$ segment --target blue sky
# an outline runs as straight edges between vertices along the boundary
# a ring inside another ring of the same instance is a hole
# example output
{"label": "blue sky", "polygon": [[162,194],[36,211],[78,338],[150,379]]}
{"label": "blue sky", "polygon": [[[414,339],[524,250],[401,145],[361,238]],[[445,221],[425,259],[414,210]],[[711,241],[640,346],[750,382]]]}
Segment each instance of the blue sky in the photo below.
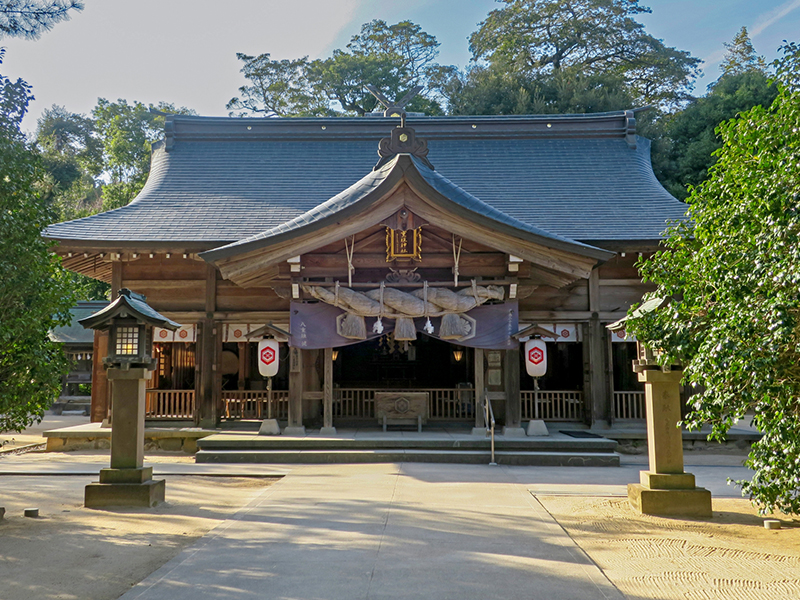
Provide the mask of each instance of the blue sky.
{"label": "blue sky", "polygon": [[[90,112],[98,97],[156,102],[163,100],[192,108],[202,115],[226,115],[225,105],[243,83],[235,53],[271,53],[275,58],[326,57],[334,47],[342,47],[363,23],[377,17],[392,22],[410,18],[441,41],[440,63],[465,66],[470,58],[467,38],[489,11],[500,6],[493,0],[291,0],[226,0],[222,12],[218,0],[85,0],[86,9],[34,42],[12,39],[0,41],[8,50],[2,70],[6,76],[23,78],[32,84],[36,98],[24,127],[31,131],[41,110],[55,103],[75,112]],[[704,77],[696,84],[695,93],[703,93],[707,84],[716,79],[724,46],[744,24],[750,31],[757,51],[773,60],[782,40],[800,40],[800,0],[645,0],[640,3],[651,8],[653,13],[639,16],[649,32],[669,44],[704,60]]]}

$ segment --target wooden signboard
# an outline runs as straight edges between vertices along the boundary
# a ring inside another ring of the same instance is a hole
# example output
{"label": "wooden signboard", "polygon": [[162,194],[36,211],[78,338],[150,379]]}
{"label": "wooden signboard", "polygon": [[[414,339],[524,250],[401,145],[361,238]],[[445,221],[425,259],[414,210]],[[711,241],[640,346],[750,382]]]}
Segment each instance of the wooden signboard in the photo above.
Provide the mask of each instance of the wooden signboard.
{"label": "wooden signboard", "polygon": [[375,407],[375,416],[383,426],[385,432],[388,425],[416,425],[421,433],[422,424],[427,424],[428,392],[376,392],[374,397]]}

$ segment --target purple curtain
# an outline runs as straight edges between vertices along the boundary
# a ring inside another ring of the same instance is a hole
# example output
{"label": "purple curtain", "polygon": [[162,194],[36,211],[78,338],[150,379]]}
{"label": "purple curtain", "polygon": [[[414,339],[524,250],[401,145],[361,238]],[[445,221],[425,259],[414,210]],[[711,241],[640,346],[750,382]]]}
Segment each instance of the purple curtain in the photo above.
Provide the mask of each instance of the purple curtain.
{"label": "purple curtain", "polygon": [[[355,340],[342,337],[337,333],[336,318],[346,311],[324,303],[293,303],[290,308],[290,346],[308,349],[334,348],[359,343],[364,340]],[[489,349],[515,349],[519,342],[510,336],[519,331],[518,320],[518,302],[505,302],[507,303],[479,306],[463,314],[475,321],[474,330],[466,340],[445,340],[455,344],[469,347]],[[366,316],[367,338],[373,339],[381,336],[372,332],[372,326],[378,318]],[[394,319],[384,318],[382,322],[384,327],[382,336],[394,330]],[[414,322],[418,333],[424,333],[425,318],[415,318]],[[441,318],[430,318],[435,331],[431,337],[438,337]]]}

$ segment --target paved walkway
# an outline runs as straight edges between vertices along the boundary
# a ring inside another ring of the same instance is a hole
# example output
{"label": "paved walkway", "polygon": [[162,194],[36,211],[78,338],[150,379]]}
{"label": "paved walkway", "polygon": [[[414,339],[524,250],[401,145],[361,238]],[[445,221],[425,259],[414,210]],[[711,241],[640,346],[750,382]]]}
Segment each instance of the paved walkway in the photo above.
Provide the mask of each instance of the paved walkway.
{"label": "paved walkway", "polygon": [[513,469],[473,465],[379,464],[371,465],[312,465],[295,468],[281,481],[267,489],[254,502],[122,596],[123,600],[246,599],[437,599],[482,600],[494,597],[512,599],[553,598],[577,600],[618,599],[624,598],[535,499]]}

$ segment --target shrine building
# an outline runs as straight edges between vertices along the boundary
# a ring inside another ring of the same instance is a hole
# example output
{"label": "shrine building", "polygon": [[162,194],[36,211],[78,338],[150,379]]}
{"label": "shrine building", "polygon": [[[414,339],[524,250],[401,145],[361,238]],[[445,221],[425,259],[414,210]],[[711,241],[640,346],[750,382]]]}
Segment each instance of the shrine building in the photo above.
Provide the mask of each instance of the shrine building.
{"label": "shrine building", "polygon": [[[401,392],[424,403],[425,422],[483,427],[482,399],[489,397],[499,422],[510,434],[531,419],[599,425],[644,417],[644,397],[630,366],[636,345],[622,333],[611,334],[604,326],[621,318],[646,290],[634,265],[640,256],[655,252],[668,221],[682,218],[686,208],[659,184],[650,165],[650,141],[635,133],[635,110],[586,115],[410,117],[405,125],[392,118],[332,118],[256,119],[167,116],[163,140],[154,145],[150,176],[140,195],[123,208],[48,227],[45,233],[68,269],[112,284],[112,298],[123,287],[145,295],[150,306],[183,326],[177,331],[155,330],[155,351],[160,361],[147,387],[147,419],[214,427],[229,421],[276,418],[294,430],[377,425],[376,397]],[[108,339],[95,332],[92,419],[103,420],[108,414],[108,384],[101,365]],[[542,339],[547,371],[535,379],[526,373],[525,339]],[[258,353],[258,345],[265,337],[277,341],[277,353]],[[269,378],[259,374],[265,360],[278,370]]]}

